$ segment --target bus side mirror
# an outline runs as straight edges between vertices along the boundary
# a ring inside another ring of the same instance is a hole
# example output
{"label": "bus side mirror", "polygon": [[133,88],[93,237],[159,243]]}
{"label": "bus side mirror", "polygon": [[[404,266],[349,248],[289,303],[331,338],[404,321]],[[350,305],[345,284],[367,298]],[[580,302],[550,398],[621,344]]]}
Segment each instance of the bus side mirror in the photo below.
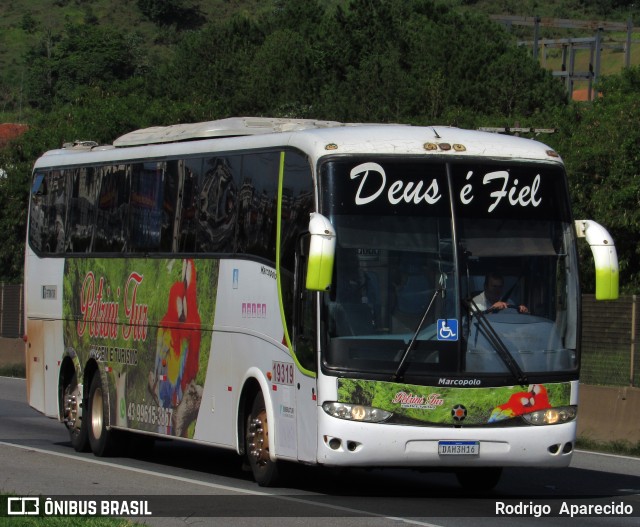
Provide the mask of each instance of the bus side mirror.
{"label": "bus side mirror", "polygon": [[585,238],[591,249],[595,261],[596,291],[596,300],[614,300],[618,298],[619,276],[619,269],[616,249],[612,238],[606,229],[597,223],[591,220],[576,220],[575,225],[578,237]]}
{"label": "bus side mirror", "polygon": [[306,282],[306,286],[307,290],[324,291],[330,289],[333,272],[333,268],[335,256],[336,236],[335,230],[328,219],[319,213],[311,213],[309,225],[310,241]]}

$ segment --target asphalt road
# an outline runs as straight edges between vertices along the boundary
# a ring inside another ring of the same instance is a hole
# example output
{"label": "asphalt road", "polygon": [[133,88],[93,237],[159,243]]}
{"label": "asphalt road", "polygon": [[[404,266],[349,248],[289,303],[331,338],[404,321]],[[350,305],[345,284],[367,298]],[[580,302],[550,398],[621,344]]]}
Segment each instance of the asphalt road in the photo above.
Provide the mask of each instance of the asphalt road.
{"label": "asphalt road", "polygon": [[[342,527],[415,525],[438,526],[538,525],[543,517],[545,525],[629,526],[638,524],[640,516],[640,459],[583,452],[575,453],[571,468],[554,470],[536,469],[507,469],[495,490],[487,494],[472,494],[461,490],[454,476],[449,473],[386,469],[382,470],[337,472],[310,467],[293,467],[286,487],[264,489],[256,485],[233,452],[173,441],[156,441],[154,448],[136,448],[125,457],[101,458],[74,452],[63,424],[41,415],[27,405],[24,379],[0,378],[0,491],[18,496],[43,496],[62,501],[72,499],[86,502],[112,499],[119,504],[146,501],[152,516],[134,520],[159,527],[178,525],[261,525],[282,527],[338,525]],[[570,517],[571,512],[584,512],[585,507],[599,504],[611,506],[623,513]]]}

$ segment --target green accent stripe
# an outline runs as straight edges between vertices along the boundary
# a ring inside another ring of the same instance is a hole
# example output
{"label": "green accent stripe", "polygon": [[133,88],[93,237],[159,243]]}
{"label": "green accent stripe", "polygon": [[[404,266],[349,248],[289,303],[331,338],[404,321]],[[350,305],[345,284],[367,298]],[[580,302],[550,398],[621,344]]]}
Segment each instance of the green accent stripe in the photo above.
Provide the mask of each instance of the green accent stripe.
{"label": "green accent stripe", "polygon": [[288,332],[288,328],[284,308],[282,292],[280,263],[281,259],[281,239],[282,217],[283,184],[285,160],[285,152],[281,150],[280,157],[278,187],[277,218],[276,247],[276,277],[278,293],[278,298],[279,306],[286,344],[290,351],[291,355],[300,371],[305,375],[312,377],[316,377],[316,373],[303,367],[299,361],[294,351],[290,336]]}

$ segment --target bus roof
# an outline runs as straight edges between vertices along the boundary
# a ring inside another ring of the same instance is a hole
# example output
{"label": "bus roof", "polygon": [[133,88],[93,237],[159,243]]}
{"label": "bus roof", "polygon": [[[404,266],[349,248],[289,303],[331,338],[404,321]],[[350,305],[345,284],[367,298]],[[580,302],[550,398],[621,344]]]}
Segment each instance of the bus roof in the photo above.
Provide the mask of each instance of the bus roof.
{"label": "bus roof", "polygon": [[47,152],[36,163],[36,167],[118,162],[130,160],[161,159],[173,156],[270,148],[291,147],[299,149],[314,158],[332,154],[379,154],[430,155],[533,160],[561,163],[559,156],[549,147],[538,141],[491,132],[468,130],[445,126],[419,126],[388,124],[366,124],[298,119],[239,117],[199,123],[147,128],[131,132],[116,139],[112,145],[94,146],[86,142]]}
{"label": "bus roof", "polygon": [[119,147],[136,146],[198,139],[232,137],[272,133],[299,131],[309,129],[345,126],[340,122],[303,119],[271,118],[259,117],[234,117],[213,121],[152,127],[130,132],[116,139],[112,145]]}

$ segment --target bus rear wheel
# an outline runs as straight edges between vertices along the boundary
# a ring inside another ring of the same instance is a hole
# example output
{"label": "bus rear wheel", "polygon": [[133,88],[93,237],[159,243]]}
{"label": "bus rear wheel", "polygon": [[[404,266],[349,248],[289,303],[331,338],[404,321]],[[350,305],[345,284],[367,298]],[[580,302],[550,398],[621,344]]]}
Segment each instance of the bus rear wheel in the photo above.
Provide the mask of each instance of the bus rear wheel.
{"label": "bus rear wheel", "polygon": [[278,479],[278,467],[275,461],[270,460],[269,445],[269,427],[263,393],[259,391],[253,402],[252,409],[247,419],[245,431],[245,450],[248,462],[256,482],[261,486],[270,486],[275,484]]}
{"label": "bus rear wheel", "polygon": [[90,450],[90,447],[87,430],[87,423],[85,403],[82,392],[78,384],[77,377],[76,373],[65,387],[62,395],[63,399],[62,403],[63,411],[63,421],[69,432],[71,444],[77,452],[86,452]]}
{"label": "bus rear wheel", "polygon": [[102,457],[116,454],[119,446],[119,440],[117,431],[107,429],[104,411],[105,403],[104,398],[105,396],[99,372],[95,372],[90,385],[88,410],[87,415],[87,433],[91,449],[96,456]]}

